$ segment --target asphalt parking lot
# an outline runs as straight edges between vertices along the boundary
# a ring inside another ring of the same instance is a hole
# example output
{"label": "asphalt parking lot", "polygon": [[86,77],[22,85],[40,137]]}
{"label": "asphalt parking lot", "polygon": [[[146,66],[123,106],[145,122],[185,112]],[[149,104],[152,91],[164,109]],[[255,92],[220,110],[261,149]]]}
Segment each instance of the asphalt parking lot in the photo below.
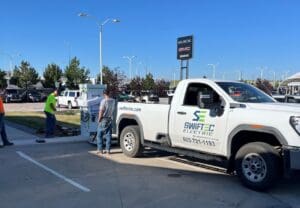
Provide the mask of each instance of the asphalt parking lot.
{"label": "asphalt parking lot", "polygon": [[0,149],[0,194],[1,208],[22,207],[22,208],[43,207],[170,207],[289,207],[300,207],[300,177],[281,181],[278,186],[266,193],[255,192],[243,187],[236,177],[198,167],[176,162],[169,160],[170,155],[153,151],[148,152],[143,158],[137,158],[133,159],[125,157],[117,147],[110,156],[101,156],[94,154],[95,147],[85,142],[72,143],[21,145],[17,145]]}
{"label": "asphalt parking lot", "polygon": [[[243,187],[237,178],[220,172],[172,160],[179,157],[160,152],[148,150],[143,158],[129,158],[123,155],[118,147],[113,150],[113,154],[108,157],[95,155],[95,147],[87,143],[69,140],[65,143],[58,143],[34,144],[35,136],[7,126],[8,133],[14,140],[17,145],[0,149],[0,208],[22,207],[44,207],[88,207],[92,206],[103,207],[213,207],[300,207],[300,176],[296,176],[289,180],[282,180],[276,187],[265,193],[256,192]],[[43,109],[44,103],[10,103],[6,105],[6,111],[23,110],[31,111]]]}

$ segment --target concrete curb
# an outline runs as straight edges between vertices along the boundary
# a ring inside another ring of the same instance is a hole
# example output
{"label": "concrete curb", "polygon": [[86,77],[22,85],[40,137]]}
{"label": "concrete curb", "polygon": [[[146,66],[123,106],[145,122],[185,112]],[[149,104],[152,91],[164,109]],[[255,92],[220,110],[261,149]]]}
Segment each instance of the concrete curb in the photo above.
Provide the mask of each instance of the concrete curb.
{"label": "concrete curb", "polygon": [[53,144],[62,143],[72,143],[83,142],[87,142],[89,141],[85,138],[81,136],[73,136],[69,137],[61,137],[47,138],[43,139],[45,140],[45,143],[38,143],[37,144],[36,139],[41,139],[43,138],[36,137],[32,139],[28,140],[21,140],[13,141],[16,146],[33,145]]}

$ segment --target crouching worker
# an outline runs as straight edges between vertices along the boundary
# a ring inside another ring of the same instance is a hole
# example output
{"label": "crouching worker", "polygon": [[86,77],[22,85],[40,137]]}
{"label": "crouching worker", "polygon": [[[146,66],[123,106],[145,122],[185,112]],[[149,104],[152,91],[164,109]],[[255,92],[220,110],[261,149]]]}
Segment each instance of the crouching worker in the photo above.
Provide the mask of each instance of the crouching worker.
{"label": "crouching worker", "polygon": [[97,154],[101,153],[101,154],[105,153],[103,151],[103,143],[104,137],[106,140],[106,150],[107,154],[110,154],[110,150],[112,134],[112,122],[115,109],[115,100],[111,98],[110,99],[110,94],[109,90],[104,90],[103,92],[104,98],[101,102],[99,109],[98,121],[97,138]]}

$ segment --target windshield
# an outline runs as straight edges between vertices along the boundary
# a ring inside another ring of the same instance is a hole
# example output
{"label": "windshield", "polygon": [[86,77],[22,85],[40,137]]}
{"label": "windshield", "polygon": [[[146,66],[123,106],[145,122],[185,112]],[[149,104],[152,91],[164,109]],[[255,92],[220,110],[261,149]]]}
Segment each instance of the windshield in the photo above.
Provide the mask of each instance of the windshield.
{"label": "windshield", "polygon": [[271,97],[265,94],[261,91],[258,89],[250,85],[242,83],[228,82],[217,82],[218,85],[234,100],[238,102],[253,103],[275,102]]}

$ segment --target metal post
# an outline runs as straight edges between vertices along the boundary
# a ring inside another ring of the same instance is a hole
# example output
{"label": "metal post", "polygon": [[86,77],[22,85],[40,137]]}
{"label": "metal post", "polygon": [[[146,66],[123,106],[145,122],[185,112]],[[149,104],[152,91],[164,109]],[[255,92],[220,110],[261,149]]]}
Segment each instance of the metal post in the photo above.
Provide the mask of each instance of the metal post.
{"label": "metal post", "polygon": [[189,75],[189,60],[187,60],[186,65],[186,79],[188,79]]}
{"label": "metal post", "polygon": [[180,65],[180,80],[182,80],[183,76],[183,60],[181,60]]}
{"label": "metal post", "polygon": [[132,80],[132,60],[130,57],[129,62],[129,70],[130,76],[130,80]]}
{"label": "metal post", "polygon": [[99,38],[100,54],[99,52],[100,58],[100,83],[102,86],[103,82],[103,75],[102,71],[103,67],[102,63],[103,65],[102,58],[102,34],[103,26],[101,23],[100,27]]}

